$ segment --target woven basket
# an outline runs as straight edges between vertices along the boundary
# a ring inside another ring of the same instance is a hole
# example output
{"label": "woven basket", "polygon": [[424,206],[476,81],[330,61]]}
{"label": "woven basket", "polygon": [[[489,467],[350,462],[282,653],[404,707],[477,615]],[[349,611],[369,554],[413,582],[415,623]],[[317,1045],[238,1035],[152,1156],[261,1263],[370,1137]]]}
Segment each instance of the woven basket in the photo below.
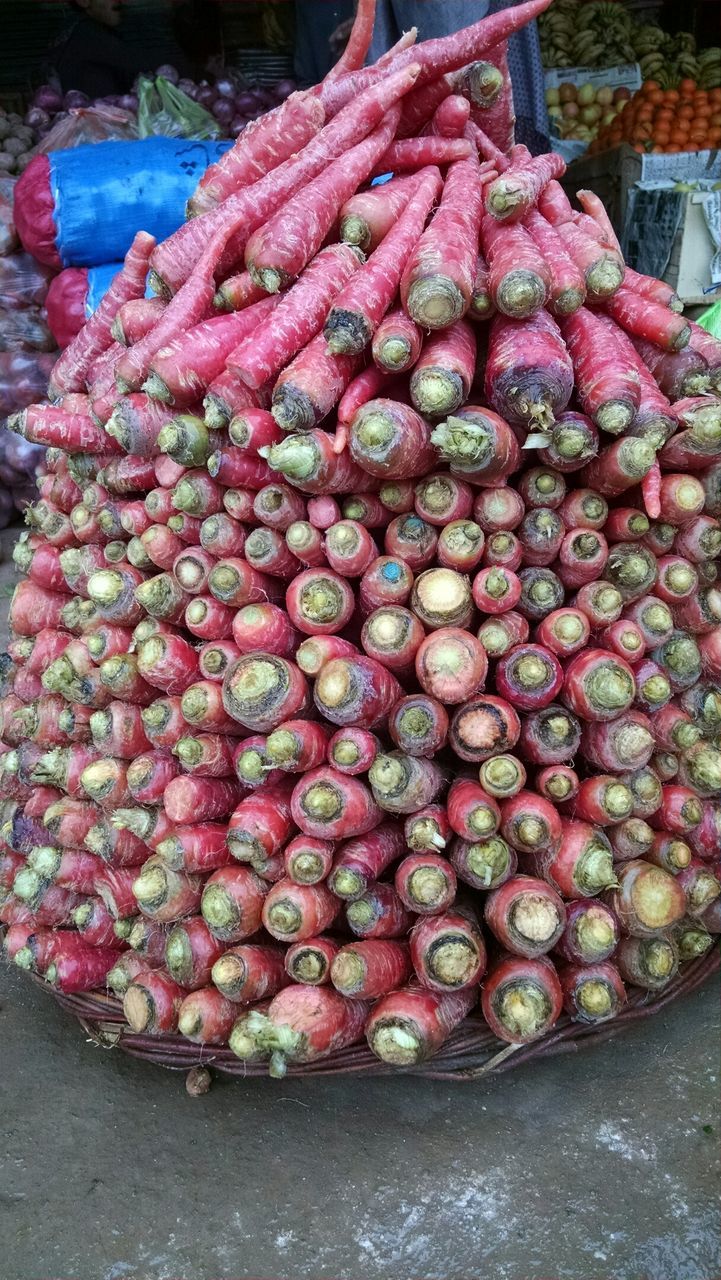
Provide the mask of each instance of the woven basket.
{"label": "woven basket", "polygon": [[[623,1011],[613,1020],[590,1027],[562,1017],[550,1034],[528,1045],[514,1047],[499,1041],[479,1018],[467,1018],[430,1062],[400,1071],[379,1061],[364,1044],[355,1045],[313,1063],[288,1066],[288,1076],[324,1075],[353,1073],[368,1076],[411,1074],[439,1080],[457,1081],[472,1080],[547,1056],[576,1051],[580,1047],[609,1040],[641,1020],[661,1011],[672,1002],[696,989],[720,967],[719,949],[715,947],[703,957],[684,966],[680,975],[656,997],[634,988]],[[129,1054],[170,1069],[187,1070],[201,1065],[232,1076],[267,1076],[267,1062],[247,1063],[236,1058],[227,1047],[200,1047],[177,1035],[155,1036],[131,1033],[124,1020],[121,1001],[99,992],[68,996],[53,990],[38,978],[43,989],[50,992],[62,1007],[76,1017],[92,1041],[104,1048],[119,1048]]]}

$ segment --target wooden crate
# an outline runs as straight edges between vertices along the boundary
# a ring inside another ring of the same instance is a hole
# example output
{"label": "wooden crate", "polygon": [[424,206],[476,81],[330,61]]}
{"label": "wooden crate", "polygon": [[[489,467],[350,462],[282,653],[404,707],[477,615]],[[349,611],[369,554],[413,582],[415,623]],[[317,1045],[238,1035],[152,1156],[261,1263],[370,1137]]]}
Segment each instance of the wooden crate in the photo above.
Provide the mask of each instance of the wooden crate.
{"label": "wooden crate", "polygon": [[699,179],[721,179],[721,153],[718,149],[696,153],[660,154],[640,154],[626,143],[617,148],[590,156],[584,156],[570,165],[563,180],[563,185],[570,197],[579,189],[587,187],[595,191],[605,203],[619,236],[623,230],[630,188],[640,181],[691,181]]}

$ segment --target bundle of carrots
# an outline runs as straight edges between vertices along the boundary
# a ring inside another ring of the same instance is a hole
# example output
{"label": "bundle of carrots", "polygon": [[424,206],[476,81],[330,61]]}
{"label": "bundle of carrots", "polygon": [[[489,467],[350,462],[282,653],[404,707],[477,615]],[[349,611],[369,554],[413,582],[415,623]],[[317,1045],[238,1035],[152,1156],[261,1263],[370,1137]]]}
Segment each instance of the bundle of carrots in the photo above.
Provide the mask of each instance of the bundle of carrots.
{"label": "bundle of carrots", "polygon": [[[14,429],[49,448],[39,496],[14,556],[25,576],[12,597],[10,650],[3,660],[0,880],[6,956],[68,993],[105,987],[121,998],[132,1030],[230,1047],[239,1058],[267,1060],[274,1075],[363,1039],[384,1062],[409,1067],[432,1055],[466,1016],[482,1017],[501,1040],[518,1045],[546,1034],[563,1012],[588,1024],[614,1017],[632,986],[658,992],[721,931],[719,840],[721,829],[721,344],[681,316],[668,286],[626,269],[603,205],[586,191],[576,213],[558,183],[562,162],[515,147],[503,41],[549,1],[530,0],[445,39],[415,45],[413,32],[375,66],[363,68],[373,21],[373,0],[361,0],[350,44],[333,74],[255,123],[200,183],[186,225],[160,246],[141,232],[105,301],[55,366],[50,401],[19,414]],[[143,299],[148,268],[160,293]]]}

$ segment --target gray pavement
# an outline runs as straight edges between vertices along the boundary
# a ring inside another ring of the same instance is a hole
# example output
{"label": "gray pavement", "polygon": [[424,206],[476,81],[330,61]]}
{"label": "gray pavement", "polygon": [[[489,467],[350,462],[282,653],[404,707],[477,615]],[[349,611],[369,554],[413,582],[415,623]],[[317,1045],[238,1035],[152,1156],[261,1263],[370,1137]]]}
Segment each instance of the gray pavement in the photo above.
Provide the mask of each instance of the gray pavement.
{"label": "gray pavement", "polygon": [[[719,1009],[717,981],[611,1043],[474,1084],[450,1085],[403,1078],[375,1080],[216,1081],[206,1098],[188,1098],[182,1073],[167,1072],[90,1043],[81,1027],[26,977],[0,970],[0,1101],[3,1135],[0,1169],[0,1280],[718,1280],[721,1270],[718,1193],[719,1135]],[[0,565],[0,585],[11,579],[8,568]],[[11,536],[0,536],[7,560]]]}

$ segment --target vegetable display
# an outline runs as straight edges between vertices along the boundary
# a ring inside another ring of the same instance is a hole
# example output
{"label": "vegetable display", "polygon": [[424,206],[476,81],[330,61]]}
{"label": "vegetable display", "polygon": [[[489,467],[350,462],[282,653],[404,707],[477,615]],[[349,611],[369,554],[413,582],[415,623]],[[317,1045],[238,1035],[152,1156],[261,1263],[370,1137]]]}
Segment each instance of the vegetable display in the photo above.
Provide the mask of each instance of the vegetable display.
{"label": "vegetable display", "polygon": [[[721,403],[715,391],[721,345],[677,316],[663,287],[625,270],[599,212],[575,214],[557,184],[561,162],[492,146],[482,127],[486,56],[549,2],[530,0],[445,38],[403,47],[364,68],[374,3],[361,0],[346,54],[326,81],[259,120],[199,185],[187,224],[160,246],[140,234],[105,306],[68,347],[53,375],[53,403],[31,404],[10,423],[20,440],[47,445],[40,491],[15,557],[25,575],[10,603],[11,643],[0,663],[0,914],[7,956],[68,996],[109,987],[135,1036],[174,1036],[283,1073],[334,1066],[328,1056],[365,1043],[366,1061],[412,1069],[483,1023],[504,1055],[543,1037],[564,1017],[590,1025],[613,1018],[640,992],[672,992],[676,973],[719,931],[721,798]],[[690,349],[709,386],[682,387],[656,359]],[[135,326],[147,257],[168,302]],[[406,167],[383,197],[371,174],[396,147]]]}

